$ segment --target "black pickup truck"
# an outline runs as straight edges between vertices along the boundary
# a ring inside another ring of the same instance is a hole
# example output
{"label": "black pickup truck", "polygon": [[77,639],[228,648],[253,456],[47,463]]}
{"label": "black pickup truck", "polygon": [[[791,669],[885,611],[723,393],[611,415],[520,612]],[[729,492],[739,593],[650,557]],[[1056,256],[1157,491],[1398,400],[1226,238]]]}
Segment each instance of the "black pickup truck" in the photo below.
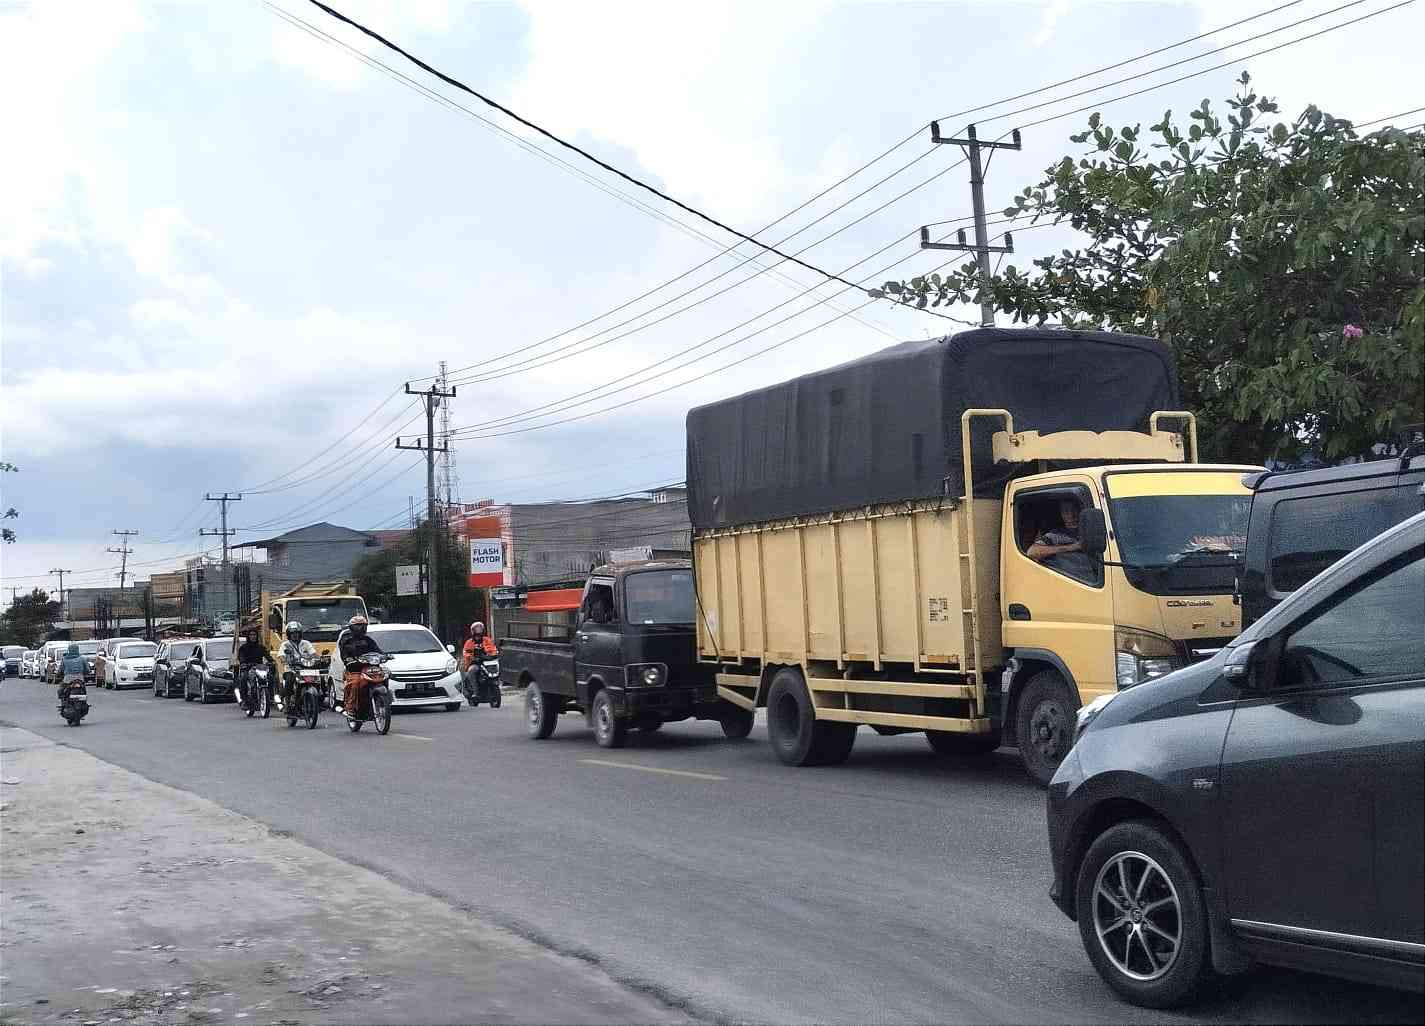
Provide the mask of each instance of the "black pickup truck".
{"label": "black pickup truck", "polygon": [[536,640],[508,637],[499,640],[502,681],[525,689],[527,733],[535,740],[553,735],[560,712],[582,711],[601,747],[621,748],[630,728],[653,732],[665,723],[691,718],[719,721],[727,738],[746,738],[753,724],[753,714],[720,699],[710,669],[696,662],[695,597],[691,564],[684,559],[605,566],[595,569],[585,584],[581,604],[567,628],[541,624],[541,634],[554,634],[557,640]]}

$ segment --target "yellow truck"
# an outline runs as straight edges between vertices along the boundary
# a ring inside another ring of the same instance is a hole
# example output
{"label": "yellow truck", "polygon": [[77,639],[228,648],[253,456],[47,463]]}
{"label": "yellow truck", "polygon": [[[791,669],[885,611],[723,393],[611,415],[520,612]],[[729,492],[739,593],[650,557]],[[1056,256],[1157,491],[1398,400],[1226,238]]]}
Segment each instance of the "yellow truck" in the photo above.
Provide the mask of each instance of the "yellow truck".
{"label": "yellow truck", "polygon": [[313,643],[320,657],[333,655],[339,633],[353,615],[367,615],[367,608],[361,596],[356,593],[350,581],[333,582],[304,582],[281,593],[260,592],[260,608],[254,611],[264,645],[278,665],[279,674],[286,669],[278,658],[287,623],[297,621],[303,625],[305,639]]}
{"label": "yellow truck", "polygon": [[905,343],[844,365],[691,411],[688,418],[688,482],[698,614],[698,658],[715,666],[719,696],[748,710],[766,708],[769,739],[783,763],[805,765],[844,762],[861,724],[886,734],[922,731],[939,753],[975,756],[1013,742],[1030,776],[1046,784],[1071,745],[1079,706],[1211,654],[1241,629],[1232,595],[1251,497],[1241,478],[1256,467],[1199,464],[1194,416],[1180,410],[1172,354],[1156,339],[1102,332],[982,329],[935,341]]}

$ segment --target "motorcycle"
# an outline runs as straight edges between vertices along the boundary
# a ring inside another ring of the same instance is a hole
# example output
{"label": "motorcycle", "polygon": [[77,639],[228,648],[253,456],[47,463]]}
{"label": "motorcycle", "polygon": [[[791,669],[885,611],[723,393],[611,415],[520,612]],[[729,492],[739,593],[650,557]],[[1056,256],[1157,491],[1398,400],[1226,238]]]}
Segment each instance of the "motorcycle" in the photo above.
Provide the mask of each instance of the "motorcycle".
{"label": "motorcycle", "polygon": [[352,733],[359,732],[365,722],[373,722],[378,734],[385,735],[390,731],[392,698],[388,683],[390,675],[382,664],[390,660],[391,656],[381,653],[371,652],[360,657],[350,666],[358,667],[365,686],[361,688],[358,709],[348,709],[343,705],[342,712]]}
{"label": "motorcycle", "polygon": [[461,678],[460,688],[472,708],[483,701],[487,701],[492,709],[500,708],[502,700],[500,677],[500,666],[498,658],[477,654],[471,667]]}
{"label": "motorcycle", "polygon": [[271,680],[271,668],[266,665],[249,666],[238,685],[240,704],[246,716],[250,718],[256,715],[264,719],[269,718],[273,699],[273,688]]}
{"label": "motorcycle", "polygon": [[62,683],[60,687],[59,711],[70,726],[78,726],[83,718],[89,711],[86,682],[81,678],[76,677]]}
{"label": "motorcycle", "polygon": [[330,657],[315,658],[304,658],[296,669],[289,668],[285,673],[285,694],[277,701],[283,709],[289,727],[295,727],[299,721],[304,722],[308,730],[316,728],[321,708],[326,702],[325,692],[329,686],[323,671],[330,665]]}

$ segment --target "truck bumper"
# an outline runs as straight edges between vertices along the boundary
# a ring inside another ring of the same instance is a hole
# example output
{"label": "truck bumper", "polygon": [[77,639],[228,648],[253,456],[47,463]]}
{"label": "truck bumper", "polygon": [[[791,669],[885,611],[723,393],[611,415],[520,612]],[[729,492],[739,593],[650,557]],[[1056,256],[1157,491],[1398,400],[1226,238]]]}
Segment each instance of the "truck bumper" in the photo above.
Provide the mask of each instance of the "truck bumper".
{"label": "truck bumper", "polygon": [[719,704],[715,685],[693,687],[657,687],[645,689],[623,689],[615,693],[615,713],[631,718],[656,716],[666,722],[694,717],[712,719],[717,719],[716,710]]}

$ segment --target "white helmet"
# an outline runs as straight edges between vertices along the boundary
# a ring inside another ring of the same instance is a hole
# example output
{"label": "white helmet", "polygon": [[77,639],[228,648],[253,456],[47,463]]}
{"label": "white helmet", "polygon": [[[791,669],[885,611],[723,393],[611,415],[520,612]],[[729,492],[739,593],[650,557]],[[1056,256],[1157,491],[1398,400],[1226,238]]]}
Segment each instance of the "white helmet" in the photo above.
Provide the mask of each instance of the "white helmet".
{"label": "white helmet", "polygon": [[285,627],[285,634],[290,638],[294,633],[300,635],[304,630],[302,623],[296,620],[292,620],[287,623]]}

